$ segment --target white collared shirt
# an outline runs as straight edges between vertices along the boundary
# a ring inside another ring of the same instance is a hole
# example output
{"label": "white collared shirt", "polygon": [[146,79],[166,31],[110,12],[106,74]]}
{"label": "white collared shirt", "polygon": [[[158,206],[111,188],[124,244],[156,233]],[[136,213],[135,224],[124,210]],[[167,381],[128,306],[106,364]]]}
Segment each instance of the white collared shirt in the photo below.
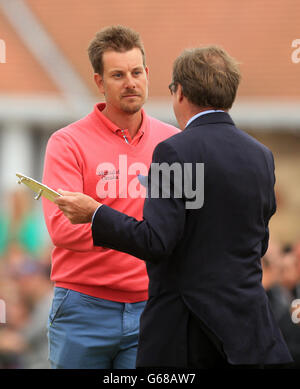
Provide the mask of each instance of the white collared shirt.
{"label": "white collared shirt", "polygon": [[192,117],[190,118],[185,127],[185,128],[193,121],[197,118],[201,116],[209,113],[220,112],[226,112],[222,110],[205,110],[207,111],[203,111],[198,113]]}

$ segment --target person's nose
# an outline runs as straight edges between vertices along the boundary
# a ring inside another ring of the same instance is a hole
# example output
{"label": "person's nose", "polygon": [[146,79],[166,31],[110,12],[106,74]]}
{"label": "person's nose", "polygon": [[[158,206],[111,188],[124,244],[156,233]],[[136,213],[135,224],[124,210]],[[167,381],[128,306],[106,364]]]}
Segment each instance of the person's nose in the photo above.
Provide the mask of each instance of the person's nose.
{"label": "person's nose", "polygon": [[135,79],[131,76],[133,75],[129,74],[126,76],[125,83],[125,88],[128,89],[134,89],[136,88],[136,84]]}

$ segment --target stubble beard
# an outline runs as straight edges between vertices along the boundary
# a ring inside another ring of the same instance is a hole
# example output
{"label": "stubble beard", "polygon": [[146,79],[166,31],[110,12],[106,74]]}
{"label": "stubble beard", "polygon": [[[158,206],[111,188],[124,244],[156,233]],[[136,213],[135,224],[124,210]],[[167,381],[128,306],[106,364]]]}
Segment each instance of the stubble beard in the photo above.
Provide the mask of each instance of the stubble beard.
{"label": "stubble beard", "polygon": [[138,112],[142,107],[144,103],[144,102],[142,103],[137,103],[133,105],[134,104],[121,104],[121,109],[122,109],[124,113],[130,114],[134,114]]}
{"label": "stubble beard", "polygon": [[130,104],[130,103],[123,101],[121,101],[120,106],[123,111],[124,112],[128,114],[134,114],[140,111],[146,101],[148,96],[148,92],[146,92],[144,96],[141,96],[141,100],[135,103]]}

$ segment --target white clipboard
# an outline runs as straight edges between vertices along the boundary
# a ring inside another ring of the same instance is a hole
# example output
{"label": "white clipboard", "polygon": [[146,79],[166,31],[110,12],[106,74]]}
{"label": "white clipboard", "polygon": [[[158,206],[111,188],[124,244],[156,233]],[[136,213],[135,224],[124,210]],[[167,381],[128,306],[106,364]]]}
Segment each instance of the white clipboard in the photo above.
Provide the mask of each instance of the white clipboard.
{"label": "white clipboard", "polygon": [[36,195],[33,199],[37,200],[42,196],[53,202],[54,202],[55,198],[59,197],[62,195],[45,185],[35,180],[20,173],[16,173],[16,175],[19,179],[18,182],[19,184],[23,183],[36,193]]}

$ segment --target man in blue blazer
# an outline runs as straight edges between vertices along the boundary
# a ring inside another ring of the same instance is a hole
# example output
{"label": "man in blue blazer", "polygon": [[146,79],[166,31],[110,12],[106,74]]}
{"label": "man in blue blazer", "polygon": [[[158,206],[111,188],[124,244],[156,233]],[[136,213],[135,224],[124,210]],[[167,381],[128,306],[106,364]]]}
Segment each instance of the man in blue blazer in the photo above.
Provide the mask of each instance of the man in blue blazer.
{"label": "man in blue blazer", "polygon": [[292,361],[290,354],[273,317],[266,294],[261,283],[261,258],[267,250],[269,237],[268,223],[276,208],[274,189],[275,180],[273,155],[269,149],[236,127],[228,112],[234,102],[240,79],[239,69],[235,61],[221,48],[211,46],[184,51],[175,61],[173,71],[173,81],[169,86],[172,96],[174,111],[182,132],[160,143],[154,151],[153,160],[148,176],[148,196],[145,200],[142,222],[137,220],[81,194],[62,191],[63,196],[56,202],[72,223],[92,222],[94,245],[111,248],[128,253],[145,261],[149,277],[149,299],[141,318],[137,367],[169,367],[212,368],[255,367],[269,365],[285,365]]}

